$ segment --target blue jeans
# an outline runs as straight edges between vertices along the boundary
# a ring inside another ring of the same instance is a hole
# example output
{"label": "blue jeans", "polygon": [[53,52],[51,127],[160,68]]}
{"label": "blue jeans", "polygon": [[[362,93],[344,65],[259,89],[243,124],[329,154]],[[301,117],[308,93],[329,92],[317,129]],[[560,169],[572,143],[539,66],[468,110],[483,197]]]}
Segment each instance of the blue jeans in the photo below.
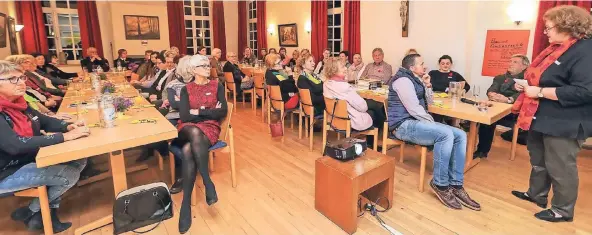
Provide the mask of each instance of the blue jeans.
{"label": "blue jeans", "polygon": [[435,122],[431,122],[414,120],[406,120],[396,130],[395,135],[398,139],[420,145],[425,146],[434,145],[434,161],[433,178],[434,184],[438,186],[463,185],[464,171],[466,152],[467,138],[465,132],[457,128]]}
{"label": "blue jeans", "polygon": [[[45,185],[47,186],[49,205],[50,203],[50,208],[59,208],[60,196],[77,183],[81,172],[86,166],[86,159],[82,159],[70,162],[41,168],[37,168],[36,163],[30,163],[20,168],[16,172],[0,181],[0,193],[14,192],[34,187]],[[39,198],[34,198],[29,205],[29,209],[34,212],[40,211]]]}

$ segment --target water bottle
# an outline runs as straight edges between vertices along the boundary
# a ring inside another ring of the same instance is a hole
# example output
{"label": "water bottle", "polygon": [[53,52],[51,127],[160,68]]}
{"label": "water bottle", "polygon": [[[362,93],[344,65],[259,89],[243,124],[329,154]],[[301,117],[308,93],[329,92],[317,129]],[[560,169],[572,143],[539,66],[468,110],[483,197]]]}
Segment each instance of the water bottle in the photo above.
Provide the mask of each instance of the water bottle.
{"label": "water bottle", "polygon": [[97,91],[100,90],[101,86],[100,88],[100,76],[95,73],[91,73],[90,75],[91,81],[91,85],[93,90]]}
{"label": "water bottle", "polygon": [[97,66],[96,73],[98,74],[102,74],[104,72],[101,66]]}
{"label": "water bottle", "polygon": [[121,63],[121,62],[119,59],[117,62],[117,72],[122,72],[123,70]]}
{"label": "water bottle", "polygon": [[115,122],[116,112],[113,102],[114,101],[113,97],[109,94],[104,94],[99,100],[99,106],[100,120],[102,120],[103,127],[110,128],[115,126]]}

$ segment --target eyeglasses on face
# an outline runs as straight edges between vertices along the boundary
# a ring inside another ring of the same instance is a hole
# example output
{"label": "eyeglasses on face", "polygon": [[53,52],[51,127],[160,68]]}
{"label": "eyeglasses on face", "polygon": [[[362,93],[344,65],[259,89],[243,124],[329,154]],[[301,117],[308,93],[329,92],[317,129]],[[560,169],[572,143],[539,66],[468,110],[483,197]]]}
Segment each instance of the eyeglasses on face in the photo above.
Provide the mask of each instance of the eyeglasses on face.
{"label": "eyeglasses on face", "polygon": [[555,28],[557,26],[547,27],[545,25],[544,32],[544,33],[548,33],[551,29]]}
{"label": "eyeglasses on face", "polygon": [[205,65],[194,66],[197,68],[205,68],[208,69],[212,67],[208,64],[203,64]]}
{"label": "eyeglasses on face", "polygon": [[26,81],[27,79],[26,75],[23,75],[19,76],[14,76],[6,78],[0,78],[0,81],[8,81],[12,84],[16,84],[20,81]]}

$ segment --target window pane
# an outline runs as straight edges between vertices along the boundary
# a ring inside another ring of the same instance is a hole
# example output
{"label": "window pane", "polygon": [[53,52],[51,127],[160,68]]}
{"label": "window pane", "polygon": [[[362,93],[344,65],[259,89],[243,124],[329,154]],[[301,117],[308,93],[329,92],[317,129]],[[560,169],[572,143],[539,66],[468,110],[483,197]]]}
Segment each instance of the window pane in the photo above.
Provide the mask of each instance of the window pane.
{"label": "window pane", "polygon": [[186,37],[188,37],[192,38],[193,36],[193,30],[191,29],[186,29]]}
{"label": "window pane", "polygon": [[194,55],[195,54],[194,49],[195,48],[187,48],[187,55]]}
{"label": "window pane", "polygon": [[206,54],[211,55],[211,48],[209,47],[207,47],[206,52]]}
{"label": "window pane", "polygon": [[45,13],[44,16],[45,16],[44,19],[44,24],[53,24],[52,17],[53,16],[49,13]]}
{"label": "window pane", "polygon": [[202,11],[200,7],[196,7],[195,10],[195,15],[198,16],[202,16]]}
{"label": "window pane", "polygon": [[328,15],[328,21],[327,25],[329,26],[333,26],[334,25],[333,20],[333,15]]}
{"label": "window pane", "polygon": [[254,34],[253,33],[249,33],[249,40],[254,40]]}
{"label": "window pane", "polygon": [[333,32],[332,28],[329,28],[328,30],[328,34],[327,38],[329,39],[333,39],[334,37],[333,36]]}
{"label": "window pane", "polygon": [[252,11],[249,11],[249,14],[248,19],[253,19],[253,16]]}
{"label": "window pane", "polygon": [[341,24],[341,14],[335,14],[334,17],[335,15],[334,20],[334,25],[336,26],[340,26]]}
{"label": "window pane", "polygon": [[60,37],[70,37],[74,36],[72,34],[72,30],[71,32],[70,26],[60,26]]}
{"label": "window pane", "polygon": [[202,33],[202,29],[196,29],[196,36],[197,38],[201,38],[203,36]]}
{"label": "window pane", "polygon": [[210,37],[210,30],[208,29],[209,30],[205,30],[205,37],[208,38]]}
{"label": "window pane", "polygon": [[184,6],[191,6],[191,1],[185,0],[184,2]]}
{"label": "window pane", "polygon": [[257,32],[255,32],[254,35],[254,40],[257,40]]}
{"label": "window pane", "polygon": [[70,38],[62,38],[61,41],[62,45],[61,46],[63,50],[69,49],[70,50],[74,48],[72,43],[72,39]]}
{"label": "window pane", "polygon": [[201,7],[201,0],[195,0],[194,3],[197,8],[198,6]]}
{"label": "window pane", "polygon": [[49,37],[51,37],[55,36],[55,34],[53,30],[53,27],[49,26],[45,26],[46,35]]}
{"label": "window pane", "polygon": [[327,46],[327,48],[332,49],[332,42],[333,41],[329,40]]}
{"label": "window pane", "polygon": [[334,41],[333,44],[333,51],[337,52],[341,51],[341,41]]}
{"label": "window pane", "polygon": [[68,25],[68,26],[70,25],[70,21],[69,16],[68,14],[58,14],[58,25]]}
{"label": "window pane", "polygon": [[196,20],[195,23],[196,27],[195,25],[195,28],[202,28],[202,21],[200,20]]}
{"label": "window pane", "polygon": [[331,0],[327,1],[328,7],[328,9],[334,8],[333,7],[333,2],[334,1]]}
{"label": "window pane", "polygon": [[185,7],[184,10],[184,15],[189,16],[191,16],[192,15],[191,10],[191,8]]}
{"label": "window pane", "polygon": [[205,46],[210,47],[211,45],[210,39],[206,39],[204,40],[205,42]]}
{"label": "window pane", "polygon": [[75,50],[75,54],[76,58],[74,59],[78,60],[82,59],[82,49],[78,49],[80,50]]}
{"label": "window pane", "polygon": [[74,44],[74,48],[77,49],[82,48],[81,38],[77,37],[75,37],[74,39],[73,37]]}
{"label": "window pane", "polygon": [[70,5],[70,9],[77,9],[77,1],[75,0],[71,0],[69,1]]}
{"label": "window pane", "polygon": [[189,38],[185,41],[187,41],[187,47],[193,47],[193,39],[191,38]]}
{"label": "window pane", "polygon": [[209,20],[204,20],[205,25],[204,28],[210,28],[210,24]]}
{"label": "window pane", "polygon": [[202,6],[205,7],[209,7],[209,2],[206,0],[207,1],[202,1]]}
{"label": "window pane", "polygon": [[334,7],[336,8],[340,8],[341,6],[341,0],[335,0]]}
{"label": "window pane", "polygon": [[334,28],[334,39],[341,39],[341,28],[337,27],[338,28]]}
{"label": "window pane", "polygon": [[55,40],[54,38],[48,38],[48,48],[51,49],[56,49]]}
{"label": "window pane", "polygon": [[209,16],[209,8],[203,8],[203,16]]}
{"label": "window pane", "polygon": [[191,20],[185,20],[185,28],[192,28]]}
{"label": "window pane", "polygon": [[67,1],[59,0],[57,1],[56,2],[56,7],[59,8],[68,8],[67,3]]}
{"label": "window pane", "polygon": [[74,60],[74,54],[73,50],[62,50],[62,53],[63,51],[66,55],[67,60]]}
{"label": "window pane", "polygon": [[50,7],[50,2],[47,0],[45,0],[41,2],[42,7]]}

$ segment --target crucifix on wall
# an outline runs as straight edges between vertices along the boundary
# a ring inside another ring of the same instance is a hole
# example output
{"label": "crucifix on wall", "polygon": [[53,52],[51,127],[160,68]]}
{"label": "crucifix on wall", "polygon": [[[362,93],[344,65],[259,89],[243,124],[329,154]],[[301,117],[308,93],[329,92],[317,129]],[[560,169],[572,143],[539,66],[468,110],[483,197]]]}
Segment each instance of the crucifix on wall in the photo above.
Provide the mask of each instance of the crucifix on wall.
{"label": "crucifix on wall", "polygon": [[409,21],[409,1],[407,0],[402,0],[401,3],[400,10],[400,14],[402,26],[402,37],[408,37]]}

